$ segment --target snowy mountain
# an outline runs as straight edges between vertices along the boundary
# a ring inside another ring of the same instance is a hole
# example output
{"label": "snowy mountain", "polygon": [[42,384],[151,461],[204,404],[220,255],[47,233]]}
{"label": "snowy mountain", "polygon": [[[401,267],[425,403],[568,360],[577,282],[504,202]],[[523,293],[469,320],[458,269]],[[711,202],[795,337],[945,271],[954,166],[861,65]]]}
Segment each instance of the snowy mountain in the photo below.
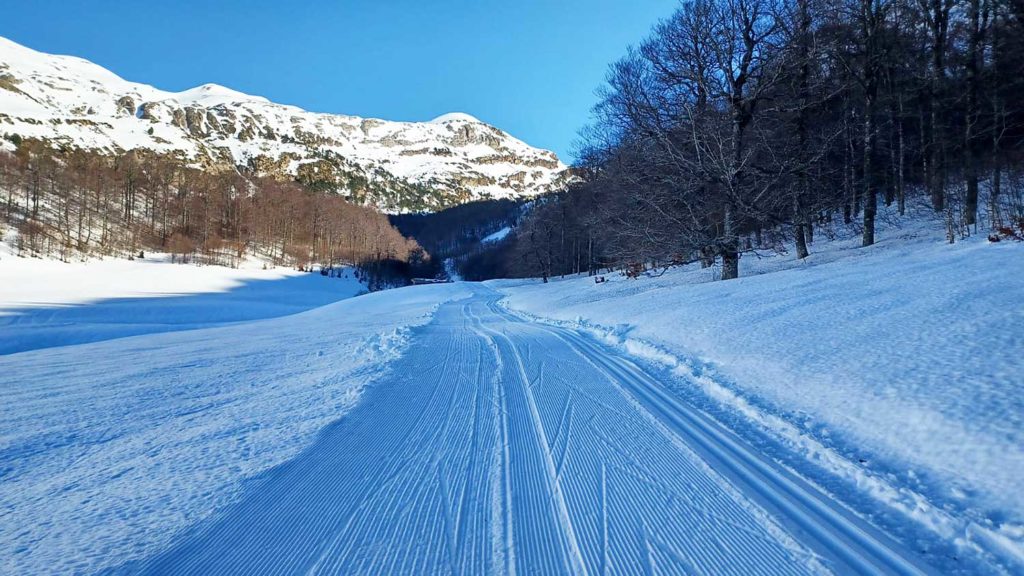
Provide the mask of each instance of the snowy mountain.
{"label": "snowy mountain", "polygon": [[139,148],[178,157],[190,164],[216,170],[236,169],[258,176],[293,177],[318,189],[334,190],[358,202],[372,204],[388,211],[431,210],[483,198],[514,198],[536,195],[562,186],[569,177],[566,166],[550,151],[534,148],[498,129],[463,113],[446,114],[429,122],[398,122],[310,112],[210,83],[177,94],[123,79],[106,69],[81,58],[43,54],[0,37],[0,136],[0,148],[12,149],[14,136],[43,139],[61,147],[78,147],[115,153]]}

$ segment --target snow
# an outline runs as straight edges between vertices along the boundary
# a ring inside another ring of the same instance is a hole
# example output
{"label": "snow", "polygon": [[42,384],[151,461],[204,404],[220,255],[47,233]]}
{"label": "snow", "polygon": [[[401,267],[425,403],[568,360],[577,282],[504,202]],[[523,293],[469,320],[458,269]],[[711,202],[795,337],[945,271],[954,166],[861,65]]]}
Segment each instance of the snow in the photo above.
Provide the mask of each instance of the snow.
{"label": "snow", "polygon": [[192,105],[210,107],[222,104],[248,101],[268,104],[271,102],[265,98],[246,94],[215,84],[208,83],[201,86],[177,93],[171,96],[172,99],[184,105]]}
{"label": "snow", "polygon": [[443,263],[445,276],[451,281],[461,281],[463,280],[459,273],[456,265],[454,259],[450,258],[446,258]]}
{"label": "snow", "polygon": [[[451,182],[471,176],[485,184],[472,187],[473,198],[502,198],[526,196],[550,190],[558,184],[561,173],[567,168],[553,153],[533,147],[464,113],[446,114],[430,122],[400,122],[309,112],[297,107],[278,104],[211,83],[180,92],[171,92],[123,79],[100,66],[78,58],[40,53],[0,37],[0,74],[12,76],[17,92],[0,88],[0,119],[5,131],[94,149],[109,150],[144,148],[160,152],[182,151],[189,159],[219,148],[228,148],[236,164],[243,165],[258,154],[278,158],[286,154],[309,161],[328,151],[357,164],[370,175],[379,169],[412,183]],[[199,108],[193,116],[205,136],[197,137],[173,123],[174,114],[187,108]],[[257,129],[256,137],[241,139],[241,129],[249,124]],[[136,108],[128,113],[117,104],[124,96],[131,99]],[[154,120],[139,117],[143,103]],[[467,140],[455,137],[464,128],[473,136]],[[495,161],[495,156],[514,156],[518,161]],[[530,165],[531,161],[554,162],[553,167]],[[521,176],[524,186],[518,189],[511,183]],[[316,144],[300,144],[315,134]],[[483,137],[496,139],[494,145],[482,142]],[[275,133],[273,138],[265,137],[265,128]]]}
{"label": "snow", "polygon": [[799,264],[790,256],[742,259],[743,278],[726,283],[712,282],[714,271],[691,266],[635,281],[613,274],[601,285],[588,278],[572,278],[544,285],[535,281],[499,281],[491,284],[507,294],[506,305],[520,313],[588,331],[630,353],[670,368],[680,394],[716,405],[722,416],[761,429],[845,481],[832,487],[850,499],[866,495],[907,516],[945,541],[955,541],[960,548],[998,556],[1014,565],[1024,550],[1024,306],[1024,247],[1010,243],[990,244],[979,237],[950,246],[931,232],[935,224],[908,221],[903,228],[887,227],[878,246],[856,249],[859,239],[816,243],[811,257]]}
{"label": "snow", "polygon": [[442,124],[450,122],[464,122],[481,123],[478,119],[468,114],[457,112],[449,113],[437,117],[429,121],[430,124]]}
{"label": "snow", "polygon": [[12,573],[616,573],[639,569],[652,573],[808,574],[841,573],[1019,573],[1024,563],[1024,373],[1023,245],[971,239],[949,246],[934,234],[935,223],[913,220],[881,229],[879,246],[860,250],[855,236],[814,243],[811,259],[798,263],[790,255],[743,258],[741,280],[711,283],[715,272],[688,267],[637,280],[611,275],[600,285],[588,279],[431,284],[352,297],[358,283],[289,271],[172,265],[157,254],[140,261],[45,262],[0,254],[0,343],[22,351],[0,355],[0,570]]}
{"label": "snow", "polygon": [[483,238],[481,241],[483,244],[499,242],[505,239],[511,231],[511,227],[506,226]]}
{"label": "snow", "polygon": [[[24,574],[97,572],[154,553],[170,544],[178,532],[236,501],[257,476],[301,454],[327,425],[340,419],[356,404],[364,387],[393,361],[407,344],[410,328],[428,321],[438,305],[465,292],[455,284],[369,294],[289,316],[204,329],[145,335],[85,344],[33,350],[0,357],[0,508],[3,512],[0,544],[3,572]],[[275,281],[306,299],[294,275]],[[154,311],[173,298],[153,298],[144,300]],[[136,294],[149,288],[142,282],[124,291]],[[182,280],[197,289],[209,279]],[[140,270],[141,278],[155,278]]]}
{"label": "snow", "polygon": [[239,270],[226,267],[172,264],[168,254],[149,254],[143,259],[129,260],[112,258],[73,263],[16,257],[5,244],[0,243],[0,354],[149,333],[182,330],[293,314],[353,296],[366,289],[349,270],[341,280],[279,267],[262,270],[262,262],[248,261]]}
{"label": "snow", "polygon": [[[494,305],[499,295],[478,285],[463,285],[472,297],[441,305],[431,322],[416,330],[411,344],[386,377],[374,384],[344,419],[324,431],[317,442],[287,465],[271,471],[235,505],[182,533],[172,546],[157,555],[123,567],[123,572],[383,574],[573,574],[629,572],[646,564],[650,573],[812,574],[858,566],[907,569],[904,550],[824,504],[828,518],[798,503],[798,498],[816,498],[794,479],[791,492],[775,493],[779,477],[758,476],[766,485],[759,490],[795,507],[778,515],[766,513],[768,499],[733,487],[723,474],[739,471],[755,475],[750,452],[731,452],[729,460],[706,462],[726,442],[718,429],[707,427],[698,433],[709,442],[707,454],[683,444],[682,435],[698,432],[659,420],[644,399],[652,383],[639,374],[624,375],[628,362],[605,354],[573,333],[512,319]],[[828,550],[841,530],[855,529],[847,541],[853,563]],[[817,533],[823,545],[810,549],[792,535]],[[892,553],[889,559],[858,546],[869,541]]]}

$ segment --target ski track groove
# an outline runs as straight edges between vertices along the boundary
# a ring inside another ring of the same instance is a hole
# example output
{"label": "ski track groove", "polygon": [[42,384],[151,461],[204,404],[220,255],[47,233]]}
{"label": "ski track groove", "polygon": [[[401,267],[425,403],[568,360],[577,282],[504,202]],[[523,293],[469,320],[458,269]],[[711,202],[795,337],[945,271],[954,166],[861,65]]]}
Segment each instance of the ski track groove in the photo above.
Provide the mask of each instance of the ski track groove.
{"label": "ski track groove", "polygon": [[234,573],[305,574],[806,574],[824,571],[912,574],[930,572],[901,547],[791,473],[766,460],[706,415],[674,398],[640,366],[572,330],[524,322],[500,308],[495,292],[481,286],[472,298],[443,305],[430,323],[415,330],[408,352],[364,392],[359,405],[322,433],[305,453],[248,484],[239,500],[179,535],[171,547],[147,559],[121,566],[112,573],[193,574]]}
{"label": "ski track groove", "polygon": [[[748,448],[744,447],[726,431],[717,427],[706,417],[687,407],[660,389],[660,385],[629,360],[615,358],[581,336],[562,329],[551,328],[560,337],[588,353],[580,355],[604,369],[610,380],[622,383],[629,387],[629,391],[652,403],[664,405],[663,414],[674,420],[680,430],[687,429],[708,435],[706,439],[697,434],[688,434],[689,446],[700,445],[708,452],[718,452],[725,465],[740,475],[763,473],[761,484],[769,484],[770,488],[758,491],[756,481],[746,484],[762,499],[785,509],[790,518],[799,525],[799,529],[821,540],[820,544],[835,556],[833,560],[845,565],[845,569],[863,573],[884,572],[911,574],[927,573],[927,568],[893,550],[887,537],[858,519],[839,505],[826,502],[823,495],[782,469],[772,466]],[[681,423],[671,412],[684,415],[691,423]],[[801,505],[795,506],[782,493],[786,494]]]}
{"label": "ski track groove", "polygon": [[[536,443],[537,451],[542,459],[543,475],[531,470],[530,476],[535,479],[540,476],[546,479],[544,489],[548,501],[553,503],[551,510],[559,527],[555,534],[562,545],[562,554],[568,573],[587,575],[587,570],[583,562],[574,527],[567,508],[555,465],[551,445],[548,441],[534,395],[534,383],[541,381],[542,371],[538,371],[537,377],[532,380],[528,376],[522,357],[507,334],[491,331],[493,339],[501,338],[508,347],[508,351],[504,356],[513,358],[518,374],[519,386],[529,414],[532,426],[531,432]],[[507,381],[517,381],[516,375],[512,375]]]}

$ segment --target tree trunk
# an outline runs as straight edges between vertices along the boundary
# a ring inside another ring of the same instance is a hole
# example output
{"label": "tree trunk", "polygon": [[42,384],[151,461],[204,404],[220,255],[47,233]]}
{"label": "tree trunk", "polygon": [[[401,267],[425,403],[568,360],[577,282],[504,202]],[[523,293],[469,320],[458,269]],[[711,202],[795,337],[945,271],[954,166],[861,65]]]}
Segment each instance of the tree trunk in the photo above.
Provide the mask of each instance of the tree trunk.
{"label": "tree trunk", "polygon": [[796,245],[797,259],[805,259],[809,254],[805,232],[805,226],[803,222],[800,218],[802,211],[798,200],[798,204],[796,207],[796,216],[798,219],[795,228],[795,241]]}
{"label": "tree trunk", "polygon": [[849,201],[849,216],[846,222],[851,223],[853,218],[857,217],[860,213],[861,189],[858,185],[857,172],[856,148],[855,143],[856,136],[855,129],[851,129],[847,126],[847,154],[849,159],[848,164],[849,175],[848,176],[850,200]]}
{"label": "tree trunk", "polygon": [[725,207],[724,224],[724,240],[722,250],[722,259],[723,263],[722,274],[722,280],[737,279],[739,274],[738,264],[739,260],[738,247],[738,239],[736,233],[734,219],[734,208],[731,203],[727,203]]}
{"label": "tree trunk", "polygon": [[875,219],[877,208],[877,196],[874,186],[874,178],[873,161],[875,142],[874,128],[872,120],[873,114],[873,99],[869,94],[865,99],[865,110],[863,144],[864,148],[863,153],[863,225],[862,246],[872,246],[875,241]]}
{"label": "tree trunk", "polygon": [[977,120],[978,113],[979,69],[981,49],[984,33],[984,29],[981,22],[980,5],[981,0],[968,0],[969,38],[966,60],[966,100],[964,146],[964,168],[966,183],[966,195],[964,212],[965,224],[971,226],[976,224],[978,204],[978,176],[976,162],[974,135],[974,125]]}
{"label": "tree trunk", "polygon": [[931,52],[931,70],[928,102],[930,115],[929,164],[930,171],[929,186],[932,205],[936,212],[943,211],[945,206],[945,160],[944,155],[945,145],[943,124],[941,120],[944,116],[945,55],[949,13],[954,0],[932,0],[929,8]]}
{"label": "tree trunk", "polygon": [[863,74],[864,86],[863,151],[863,227],[862,246],[872,246],[875,241],[875,217],[877,209],[877,196],[875,188],[874,167],[875,145],[876,141],[874,121],[874,111],[878,77],[878,55],[877,46],[881,15],[873,0],[862,0],[865,22],[864,28],[866,52],[866,56]]}
{"label": "tree trunk", "polygon": [[808,166],[808,129],[809,89],[810,31],[812,23],[809,7],[809,0],[799,0],[800,25],[799,32],[800,61],[799,82],[799,111],[797,119],[798,147],[801,157],[798,178],[798,188],[794,204],[794,231],[797,259],[805,259],[809,254],[805,230],[809,227],[809,217],[806,207],[809,189]]}
{"label": "tree trunk", "polygon": [[[993,164],[989,200],[989,218],[992,229],[996,229],[1000,224],[998,206],[998,199],[1001,192],[1001,158],[1000,153],[1002,132],[1004,119],[999,90],[1000,76],[999,39],[998,34],[1000,29],[998,24],[992,27],[992,84],[990,88],[992,95],[992,158]],[[993,21],[998,20],[998,11],[993,13]]]}
{"label": "tree trunk", "polygon": [[1002,116],[998,96],[994,96],[993,101],[993,136],[992,151],[993,165],[989,199],[989,217],[992,230],[998,228],[1000,224],[999,212],[998,208],[999,204],[999,196],[1001,193],[1001,160],[1000,153],[1002,122]]}
{"label": "tree trunk", "polygon": [[905,215],[906,206],[905,183],[905,156],[906,156],[903,124],[904,104],[902,93],[898,94],[898,104],[899,116],[897,126],[898,152],[898,170],[896,186],[898,211],[901,216]]}

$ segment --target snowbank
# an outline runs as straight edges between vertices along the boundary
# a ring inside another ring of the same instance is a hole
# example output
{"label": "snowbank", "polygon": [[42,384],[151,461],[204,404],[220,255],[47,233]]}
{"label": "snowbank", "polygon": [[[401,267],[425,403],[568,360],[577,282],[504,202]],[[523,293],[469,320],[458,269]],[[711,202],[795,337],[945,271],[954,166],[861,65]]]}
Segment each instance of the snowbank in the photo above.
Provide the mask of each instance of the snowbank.
{"label": "snowbank", "polygon": [[880,244],[868,249],[855,248],[857,240],[817,243],[814,254],[802,264],[787,256],[742,260],[743,279],[711,283],[714,271],[691,268],[672,270],[660,277],[631,280],[615,275],[600,285],[585,277],[550,283],[501,281],[490,284],[507,293],[506,304],[515,311],[588,328],[639,356],[673,367],[683,385],[729,413],[783,438],[820,464],[844,476],[860,490],[901,510],[945,538],[1010,557],[1024,552],[1024,271],[1024,246],[973,239],[950,246],[911,224],[904,230],[890,229]]}
{"label": "snowbank", "polygon": [[319,430],[340,418],[355,404],[363,387],[381,373],[405,346],[411,328],[427,322],[440,302],[460,297],[465,290],[449,283],[374,293],[290,316],[193,331],[156,334],[0,356],[0,502],[4,529],[0,531],[0,553],[4,572],[28,574],[96,572],[159,550],[180,531],[234,500],[245,483],[266,470],[292,458],[312,442]]}

